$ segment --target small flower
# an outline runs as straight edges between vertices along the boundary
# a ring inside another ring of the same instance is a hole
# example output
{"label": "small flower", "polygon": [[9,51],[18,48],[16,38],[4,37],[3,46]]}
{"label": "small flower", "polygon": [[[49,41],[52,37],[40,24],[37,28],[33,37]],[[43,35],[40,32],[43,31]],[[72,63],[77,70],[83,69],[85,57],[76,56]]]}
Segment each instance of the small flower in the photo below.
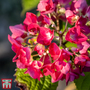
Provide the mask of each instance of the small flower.
{"label": "small flower", "polygon": [[37,51],[39,55],[42,55],[44,53],[45,49],[44,45],[40,44],[37,44],[34,49],[34,51]]}
{"label": "small flower", "polygon": [[23,23],[27,26],[32,23],[37,23],[37,16],[35,14],[28,12],[26,13],[26,17]]}
{"label": "small flower", "polygon": [[51,42],[54,37],[54,31],[53,30],[51,31],[50,29],[43,27],[41,27],[40,30],[40,32],[37,38],[37,42],[44,45],[50,45]]}
{"label": "small flower", "polygon": [[41,68],[43,64],[39,61],[34,61],[30,64],[32,65],[29,65],[26,72],[24,73],[27,74],[28,73],[32,78],[37,79],[40,81],[40,77],[43,77],[43,75],[41,71],[40,72],[40,68]]}
{"label": "small flower", "polygon": [[57,43],[51,43],[49,47],[49,52],[51,55],[51,56],[53,59],[54,60],[58,59],[60,56],[61,52],[60,48],[55,44]]}
{"label": "small flower", "polygon": [[75,27],[73,27],[70,29],[69,30],[67,33],[65,38],[66,40],[72,42],[70,43],[74,43],[78,44],[87,40],[88,39],[82,32],[81,34],[81,30],[79,26]]}
{"label": "small flower", "polygon": [[38,5],[38,9],[37,10],[44,14],[46,14],[50,13],[54,11],[54,7],[53,2],[52,0],[40,0],[40,3]]}

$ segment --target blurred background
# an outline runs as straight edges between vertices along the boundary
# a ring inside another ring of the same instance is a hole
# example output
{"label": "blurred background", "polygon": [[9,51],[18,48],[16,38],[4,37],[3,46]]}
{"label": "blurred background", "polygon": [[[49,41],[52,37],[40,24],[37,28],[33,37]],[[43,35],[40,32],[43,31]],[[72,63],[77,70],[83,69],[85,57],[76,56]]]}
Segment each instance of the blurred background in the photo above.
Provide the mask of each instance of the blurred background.
{"label": "blurred background", "polygon": [[[15,87],[16,82],[15,84],[14,81],[15,77],[12,75],[14,75],[16,66],[15,63],[12,63],[12,59],[15,54],[11,49],[11,44],[9,42],[7,36],[8,38],[8,34],[12,35],[11,34],[11,33],[9,29],[9,26],[17,24],[22,23],[24,16],[23,19],[20,15],[22,10],[21,1],[22,0],[0,0],[0,79],[5,78],[11,78],[13,79],[12,88],[11,90],[20,90],[20,89]],[[0,82],[0,90],[4,90],[2,88],[1,79]]]}
{"label": "blurred background", "polygon": [[[18,24],[23,23],[23,21],[25,17],[25,10],[27,10],[28,8],[26,7],[27,9],[25,9],[22,13],[23,8],[22,7],[25,0],[20,1],[22,0],[0,0],[0,79],[5,78],[11,78],[13,79],[12,88],[11,90],[20,90],[20,89],[15,87],[16,83],[14,82],[15,76],[12,75],[14,75],[16,66],[15,63],[12,62],[12,59],[15,54],[11,49],[11,45],[8,40],[8,34],[12,35],[11,34],[11,33],[9,29],[9,26],[12,26]],[[4,90],[2,88],[1,79],[0,82],[0,90]],[[30,10],[30,7],[29,10],[34,13],[36,13],[35,10],[35,9]],[[26,3],[28,3],[27,1],[31,1],[30,0],[26,0],[26,1]],[[24,15],[21,15],[22,14]]]}
{"label": "blurred background", "polygon": [[[12,26],[18,24],[23,23],[23,21],[25,17],[25,12],[28,11],[33,12],[34,14],[38,13],[36,11],[36,5],[38,4],[39,0],[0,0],[0,79],[5,78],[11,78],[13,79],[12,88],[11,90],[20,90],[19,88],[15,87],[16,85],[15,81],[14,83],[15,76],[12,75],[14,75],[16,66],[15,63],[12,62],[12,59],[15,54],[11,49],[11,44],[9,42],[7,36],[8,38],[8,34],[12,35],[11,34],[11,33],[9,29],[9,26]],[[65,87],[65,81],[62,81],[59,83],[61,87],[57,89],[60,90],[66,90],[64,89]],[[0,90],[4,90],[2,88],[1,80],[0,83]],[[90,2],[89,0],[88,0],[88,5]],[[73,88],[72,90],[74,90]]]}

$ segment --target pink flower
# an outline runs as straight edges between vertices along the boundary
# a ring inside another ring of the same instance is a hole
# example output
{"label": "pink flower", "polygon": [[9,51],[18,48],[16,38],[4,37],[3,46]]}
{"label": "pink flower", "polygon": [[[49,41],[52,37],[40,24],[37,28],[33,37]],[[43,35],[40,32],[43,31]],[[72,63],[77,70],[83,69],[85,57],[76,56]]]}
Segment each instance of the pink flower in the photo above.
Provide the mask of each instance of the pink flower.
{"label": "pink flower", "polygon": [[14,40],[9,34],[8,37],[9,42],[13,45],[14,44],[18,46],[19,48],[20,45],[15,41],[17,40]]}
{"label": "pink flower", "polygon": [[12,45],[12,49],[16,54],[13,59],[14,60],[12,61],[17,63],[17,67],[20,68],[26,67],[25,68],[30,64],[32,60],[30,48],[26,47],[19,46],[19,47],[14,44]]}
{"label": "pink flower", "polygon": [[51,20],[48,16],[41,14],[37,19],[39,23],[40,26],[44,26],[46,24],[50,25],[51,24],[50,20]]}
{"label": "pink flower", "polygon": [[86,0],[74,0],[71,5],[71,10],[75,13],[79,13],[79,15],[81,11],[82,14],[85,14],[87,8],[87,4]]}
{"label": "pink flower", "polygon": [[43,77],[43,75],[41,71],[40,72],[40,68],[41,68],[43,64],[39,61],[34,61],[30,64],[32,65],[29,65],[26,72],[25,71],[25,75],[27,72],[32,78],[37,79],[40,81],[40,77]]}
{"label": "pink flower", "polygon": [[34,49],[34,51],[37,51],[39,55],[42,55],[44,53],[45,49],[44,45],[40,44],[37,44]]}
{"label": "pink flower", "polygon": [[70,72],[71,68],[71,64],[69,63],[67,63],[63,61],[56,60],[53,65],[52,67],[53,67],[55,71],[53,71],[55,72],[51,74],[52,80],[53,83],[58,81],[61,80],[65,79],[65,76]]}
{"label": "pink flower", "polygon": [[63,60],[69,61],[70,60],[70,56],[74,55],[70,52],[66,50],[62,49],[61,52],[60,56],[58,60],[61,61],[65,61]]}
{"label": "pink flower", "polygon": [[65,77],[66,81],[66,86],[70,80],[70,82],[71,82],[75,80],[76,79],[78,79],[80,75],[85,76],[84,73],[81,72],[79,68],[74,68],[76,69],[71,69],[66,75],[66,79]]}
{"label": "pink flower", "polygon": [[30,34],[34,35],[38,33],[36,32],[38,32],[40,27],[39,26],[39,25],[35,23],[31,23],[30,25],[29,23],[27,30],[28,28],[29,34]]}
{"label": "pink flower", "polygon": [[27,36],[27,30],[26,30],[24,25],[20,24],[19,25],[11,26],[9,27],[12,33],[11,37],[17,42],[20,44],[25,42],[24,38]]}
{"label": "pink flower", "polygon": [[74,61],[75,65],[79,67],[80,65],[82,69],[86,64],[86,61],[90,58],[88,56],[84,55],[80,55],[74,58],[76,59]]}
{"label": "pink flower", "polygon": [[80,18],[79,16],[79,18],[75,24],[77,27],[78,25],[82,27],[83,25],[84,27],[87,21],[87,18],[85,18],[81,16]]}
{"label": "pink flower", "polygon": [[56,72],[52,73],[52,80],[51,78],[52,83],[54,83],[60,80],[66,79],[64,78],[64,74],[60,72],[54,71]]}
{"label": "pink flower", "polygon": [[53,67],[52,69],[52,64],[48,64],[43,67],[43,72],[45,76],[51,75],[55,72],[54,69]]}
{"label": "pink flower", "polygon": [[51,31],[50,29],[43,27],[41,27],[40,30],[40,32],[37,38],[37,42],[44,45],[50,45],[51,42],[54,37],[54,30]]}
{"label": "pink flower", "polygon": [[76,21],[77,21],[79,17],[72,12],[71,10],[66,10],[65,14],[68,21],[72,26]]}
{"label": "pink flower", "polygon": [[49,52],[51,55],[51,56],[53,59],[54,60],[58,59],[60,57],[61,51],[59,47],[58,47],[56,43],[51,43],[49,47]]}
{"label": "pink flower", "polygon": [[54,8],[53,1],[51,0],[40,0],[40,3],[38,5],[38,9],[37,10],[44,14],[50,13],[53,12]]}
{"label": "pink flower", "polygon": [[32,23],[37,23],[37,16],[35,14],[28,12],[26,13],[26,17],[23,23],[27,26]]}
{"label": "pink flower", "polygon": [[73,27],[70,29],[69,30],[66,35],[65,39],[68,41],[71,41],[69,42],[74,43],[78,44],[87,40],[88,39],[82,32],[81,34],[81,30],[79,26],[75,26],[77,27]]}
{"label": "pink flower", "polygon": [[9,27],[12,33],[12,36],[10,37],[14,38],[21,37],[23,35],[27,34],[27,32],[22,24],[18,24],[20,25],[11,26]]}
{"label": "pink flower", "polygon": [[47,55],[43,55],[40,59],[39,62],[40,60],[43,64],[43,67],[41,68],[45,68],[47,65],[51,64],[51,56],[50,58],[49,54],[45,54]]}
{"label": "pink flower", "polygon": [[79,44],[77,44],[77,46],[79,50],[80,54],[86,54],[88,49],[90,46],[90,44],[89,43],[85,41],[86,42],[83,42]]}
{"label": "pink flower", "polygon": [[31,63],[32,59],[31,55],[31,51],[29,47],[24,47],[17,43],[13,38],[8,35],[8,38],[12,45],[12,49],[16,54],[13,58],[13,62],[16,62],[18,68],[25,68]]}

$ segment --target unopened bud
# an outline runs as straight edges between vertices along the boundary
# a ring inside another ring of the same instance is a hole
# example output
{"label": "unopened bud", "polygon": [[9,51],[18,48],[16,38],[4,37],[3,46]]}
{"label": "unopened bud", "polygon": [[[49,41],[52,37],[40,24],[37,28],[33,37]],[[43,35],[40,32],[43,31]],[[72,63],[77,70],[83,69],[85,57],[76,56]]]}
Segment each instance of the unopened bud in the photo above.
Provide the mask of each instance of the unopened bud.
{"label": "unopened bud", "polygon": [[64,14],[65,14],[65,8],[60,8],[59,13]]}

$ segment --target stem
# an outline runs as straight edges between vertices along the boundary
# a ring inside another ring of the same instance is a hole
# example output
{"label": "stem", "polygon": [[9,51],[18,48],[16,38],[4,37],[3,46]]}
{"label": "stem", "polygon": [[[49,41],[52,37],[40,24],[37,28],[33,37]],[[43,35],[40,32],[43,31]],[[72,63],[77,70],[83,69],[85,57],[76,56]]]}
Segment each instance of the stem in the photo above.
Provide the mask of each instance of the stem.
{"label": "stem", "polygon": [[58,17],[56,21],[57,25],[57,29],[59,32],[60,28],[59,25],[59,21]]}
{"label": "stem", "polygon": [[63,36],[59,35],[60,45],[58,46],[62,46],[62,40],[63,42],[62,38],[62,37]]}
{"label": "stem", "polygon": [[63,33],[62,32],[62,36],[67,30],[68,21],[66,21],[65,29]]}

